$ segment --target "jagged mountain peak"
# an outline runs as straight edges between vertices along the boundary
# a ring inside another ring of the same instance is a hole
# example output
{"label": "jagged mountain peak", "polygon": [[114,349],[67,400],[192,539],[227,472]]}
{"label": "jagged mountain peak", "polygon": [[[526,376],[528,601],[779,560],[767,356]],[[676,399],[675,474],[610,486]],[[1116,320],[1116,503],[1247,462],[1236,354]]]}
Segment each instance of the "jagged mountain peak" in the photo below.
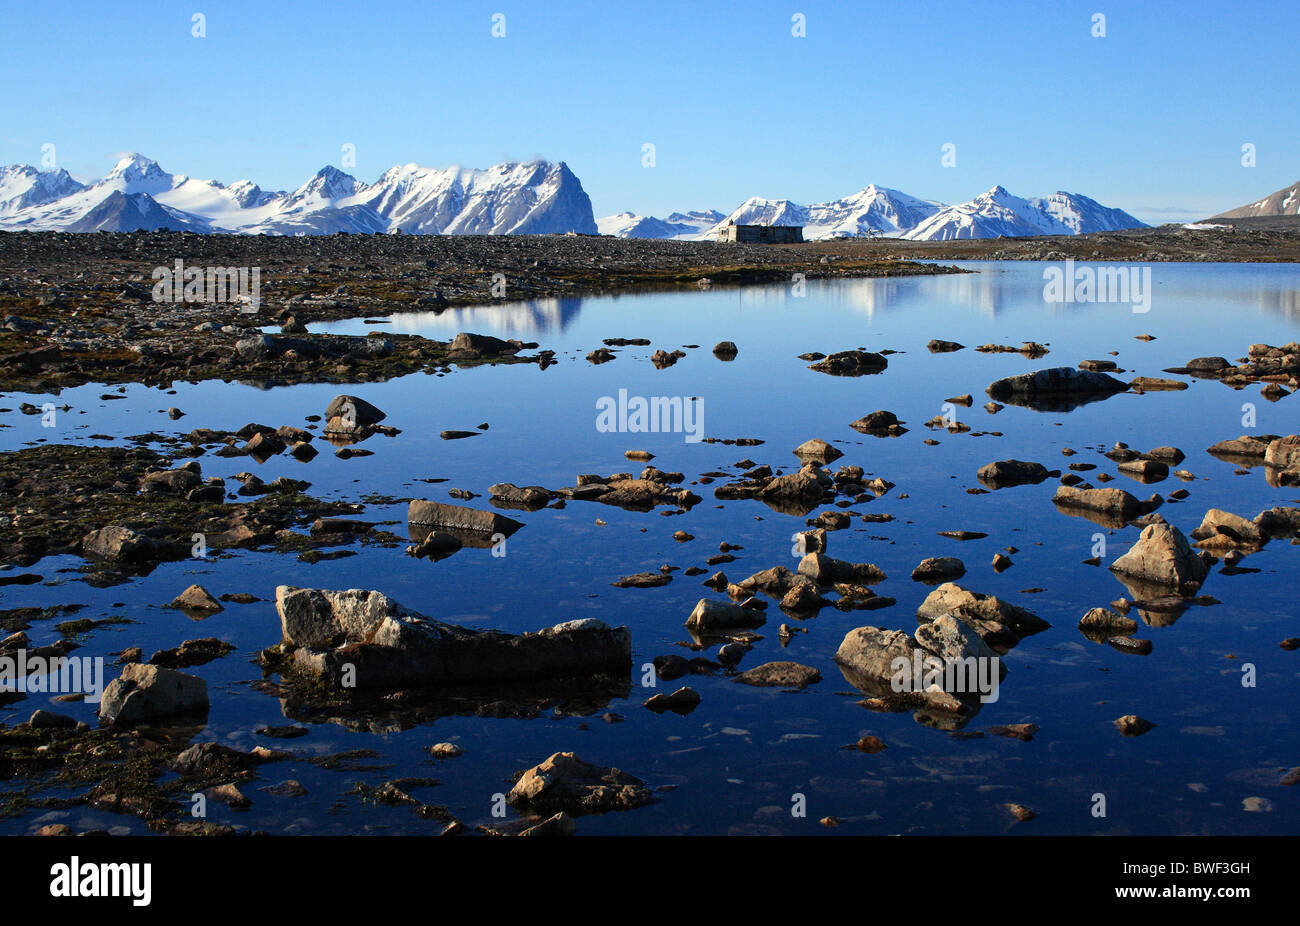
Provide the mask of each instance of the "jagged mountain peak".
{"label": "jagged mountain peak", "polygon": [[0,216],[43,205],[85,189],[84,185],[75,180],[63,169],[40,171],[29,165],[14,165],[0,168]]}
{"label": "jagged mountain peak", "polygon": [[153,194],[172,188],[175,178],[167,172],[155,161],[138,153],[128,153],[120,158],[101,183],[106,186],[114,187],[126,193],[146,193]]}
{"label": "jagged mountain peak", "polygon": [[363,186],[355,177],[332,165],[325,165],[305,184],[295,191],[294,197],[301,198],[316,196],[332,201],[352,196]]}

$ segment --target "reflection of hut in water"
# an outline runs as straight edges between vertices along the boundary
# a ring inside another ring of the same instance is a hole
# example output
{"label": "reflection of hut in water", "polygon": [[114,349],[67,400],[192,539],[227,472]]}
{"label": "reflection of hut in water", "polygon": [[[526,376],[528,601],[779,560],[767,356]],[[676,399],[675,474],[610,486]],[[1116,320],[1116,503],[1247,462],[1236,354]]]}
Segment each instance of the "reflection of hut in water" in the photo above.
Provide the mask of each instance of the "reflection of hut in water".
{"label": "reflection of hut in water", "polygon": [[772,243],[776,244],[795,243],[803,243],[803,226],[741,225],[730,222],[719,231],[719,241],[741,243]]}

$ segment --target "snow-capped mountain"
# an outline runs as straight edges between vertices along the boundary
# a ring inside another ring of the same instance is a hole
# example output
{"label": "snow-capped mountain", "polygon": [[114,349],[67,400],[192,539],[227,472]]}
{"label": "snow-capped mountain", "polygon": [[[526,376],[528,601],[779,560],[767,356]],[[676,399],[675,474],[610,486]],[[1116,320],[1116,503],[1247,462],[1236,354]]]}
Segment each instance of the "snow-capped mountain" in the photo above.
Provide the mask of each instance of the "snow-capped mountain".
{"label": "snow-capped mountain", "polygon": [[725,217],[719,210],[700,210],[687,212],[674,212],[665,218],[667,222],[673,224],[680,224],[693,225],[702,229],[713,226]]}
{"label": "snow-capped mountain", "polygon": [[64,170],[40,171],[26,164],[0,168],[0,216],[4,216],[29,208],[46,204],[67,195],[85,189]]}
{"label": "snow-capped mountain", "polygon": [[1266,216],[1300,215],[1300,181],[1291,186],[1273,193],[1261,200],[1223,213],[1213,218],[1245,218]]}
{"label": "snow-capped mountain", "polygon": [[896,190],[878,187],[872,184],[854,195],[828,203],[809,207],[810,220],[820,236],[832,237],[845,235],[854,236],[875,233],[893,235],[914,227],[937,212],[942,207],[941,203],[916,198]]}
{"label": "snow-capped mountain", "polygon": [[210,223],[201,218],[162,206],[146,193],[125,193],[115,190],[92,208],[80,219],[66,226],[65,230],[71,232],[156,230],[161,229],[180,230],[204,233],[212,231]]}
{"label": "snow-capped mountain", "polygon": [[[625,212],[595,221],[589,197],[566,163],[540,160],[504,163],[482,170],[453,167],[442,169],[409,164],[391,168],[370,185],[330,165],[293,191],[265,191],[249,179],[229,184],[170,173],[143,155],[129,153],[101,180],[85,186],[62,171],[41,172],[29,166],[0,167],[0,230],[57,230],[78,231],[176,228],[204,232],[293,235],[334,233],[491,234],[601,233],[630,238],[714,239],[725,224],[803,225],[805,239],[876,235],[922,240],[1083,233],[1145,226],[1132,216],[1077,194],[1059,192],[1045,198],[1022,199],[997,186],[968,203],[949,206],[872,184],[845,198],[806,206],[786,199],[749,198],[728,215],[715,211],[674,212],[665,219]],[[1284,210],[1287,215],[1300,210],[1299,184],[1241,210]]]}
{"label": "snow-capped mountain", "polygon": [[741,224],[772,225],[801,225],[806,227],[810,225],[808,207],[798,204],[786,199],[769,199],[758,197],[751,197],[739,206],[707,232],[706,237],[715,237],[719,228],[730,223]]}
{"label": "snow-capped mountain", "polygon": [[590,202],[579,180],[563,162],[503,163],[481,171],[456,167],[444,169],[426,168],[413,164],[391,168],[374,184],[358,192],[351,200],[370,207],[389,220],[392,228],[415,234],[531,234],[572,231],[590,234],[598,233]]}
{"label": "snow-capped mountain", "polygon": [[1025,199],[1014,196],[999,186],[966,204],[950,206],[872,184],[852,195],[825,203],[803,205],[789,200],[751,197],[731,212],[693,233],[671,225],[676,214],[665,221],[624,213],[600,220],[601,233],[629,237],[687,238],[712,241],[727,224],[802,225],[806,240],[879,235],[917,240],[944,240],[952,238],[1040,235],[1066,235],[1145,226],[1122,210],[1107,208],[1082,195],[1059,192],[1045,198]]}
{"label": "snow-capped mountain", "polygon": [[599,234],[625,238],[684,239],[695,239],[726,217],[715,209],[706,211],[672,212],[666,219],[640,216],[628,211],[596,220]]}
{"label": "snow-capped mountain", "polygon": [[134,154],[123,157],[104,179],[85,187],[61,171],[42,174],[29,167],[4,168],[0,175],[0,229],[89,231],[143,228],[182,228],[198,231],[278,234],[381,233],[399,231],[416,234],[597,233],[590,202],[578,179],[563,162],[504,163],[485,170],[424,168],[413,164],[390,169],[371,185],[329,165],[293,192],[267,192],[248,179],[230,185],[168,173],[150,159]]}
{"label": "snow-capped mountain", "polygon": [[130,154],[122,157],[100,184],[130,194],[142,193],[155,194],[171,190],[177,178],[165,171],[155,162],[138,154]]}
{"label": "snow-capped mountain", "polygon": [[1145,225],[1124,211],[1105,207],[1085,196],[1062,192],[1043,198],[1026,199],[1012,195],[1004,187],[996,186],[968,203],[945,207],[900,236],[910,240],[937,240],[1044,235],[1071,235],[1140,227]]}
{"label": "snow-capped mountain", "polygon": [[919,199],[900,192],[872,184],[853,195],[829,202],[805,206],[786,200],[773,200],[754,197],[748,200],[710,229],[704,237],[714,237],[726,224],[803,225],[805,238],[810,240],[843,236],[896,235],[913,227],[939,210],[943,204]]}

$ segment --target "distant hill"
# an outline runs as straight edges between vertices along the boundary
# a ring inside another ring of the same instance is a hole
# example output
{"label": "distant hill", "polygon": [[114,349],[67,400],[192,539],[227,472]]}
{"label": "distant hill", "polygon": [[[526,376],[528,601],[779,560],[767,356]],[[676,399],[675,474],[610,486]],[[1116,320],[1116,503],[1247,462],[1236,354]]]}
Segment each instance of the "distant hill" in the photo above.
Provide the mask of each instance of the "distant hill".
{"label": "distant hill", "polygon": [[1293,216],[1300,215],[1300,181],[1286,188],[1276,191],[1263,199],[1217,215],[1213,219],[1247,218],[1277,216]]}

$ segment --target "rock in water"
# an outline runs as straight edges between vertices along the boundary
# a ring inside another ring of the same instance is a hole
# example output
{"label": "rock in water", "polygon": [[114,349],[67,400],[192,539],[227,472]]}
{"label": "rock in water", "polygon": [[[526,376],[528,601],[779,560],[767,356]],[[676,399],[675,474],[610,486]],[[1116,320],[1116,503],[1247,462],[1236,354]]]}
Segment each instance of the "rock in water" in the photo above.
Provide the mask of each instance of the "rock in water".
{"label": "rock in water", "polygon": [[485,357],[516,354],[520,349],[520,343],[515,341],[506,341],[493,336],[474,333],[461,332],[457,334],[449,345],[449,350],[454,353],[460,353]]}
{"label": "rock in water", "polygon": [[888,690],[895,673],[894,661],[901,658],[910,666],[917,651],[922,649],[912,637],[903,631],[867,626],[848,631],[833,658],[851,683],[865,690]]}
{"label": "rock in water", "polygon": [[347,677],[357,689],[393,688],[409,686],[450,686],[476,683],[529,681],[547,678],[626,672],[631,663],[630,634],[626,627],[612,628],[596,619],[577,620],[523,635],[471,629],[434,620],[404,607],[380,592],[357,589],[334,591],[278,586],[275,603],[282,623],[282,652],[292,652],[292,666],[299,671],[339,685]]}
{"label": "rock in water", "polygon": [[643,703],[646,708],[659,713],[668,710],[684,715],[689,713],[699,705],[701,698],[698,692],[688,686],[684,686],[669,694],[657,693]]}
{"label": "rock in water", "polygon": [[168,605],[169,608],[179,609],[188,611],[217,612],[224,610],[222,605],[205,589],[201,585],[194,584],[187,588]]}
{"label": "rock in water", "polygon": [[992,489],[1040,483],[1050,476],[1046,467],[1039,463],[1011,459],[987,464],[978,471],[977,476],[980,482]]}
{"label": "rock in water", "polygon": [[1100,489],[1081,489],[1069,486],[1059,486],[1053,498],[1053,503],[1059,507],[1081,509],[1098,512],[1119,522],[1128,522],[1142,513],[1142,503],[1135,497],[1129,493],[1119,489],[1104,488]]}
{"label": "rock in water", "polygon": [[1145,527],[1133,547],[1110,566],[1111,570],[1120,574],[1180,591],[1193,591],[1201,585],[1208,571],[1207,565],[1191,548],[1185,536],[1175,527],[1166,523],[1153,523]]}
{"label": "rock in water", "polygon": [[857,350],[850,350],[833,353],[808,368],[812,370],[838,376],[858,376],[879,373],[887,368],[887,359],[879,353]]}
{"label": "rock in water", "polygon": [[1087,402],[1105,398],[1128,389],[1127,383],[1107,374],[1066,367],[1056,367],[996,380],[986,390],[990,398],[1000,402],[1046,409],[1068,409]]}
{"label": "rock in water", "polygon": [[843,456],[842,451],[823,440],[814,438],[803,443],[792,452],[805,463],[815,463],[821,465],[825,465]]}
{"label": "rock in water", "polygon": [[[963,660],[970,658],[985,660],[996,660],[997,656],[972,627],[950,613],[919,626],[915,635],[916,642],[926,650],[944,661]],[[1000,674],[1005,675],[1005,666],[997,659]]]}
{"label": "rock in water", "polygon": [[86,535],[81,542],[83,555],[130,563],[146,563],[158,557],[158,545],[152,540],[127,527],[110,525]]}
{"label": "rock in water", "polygon": [[507,795],[506,800],[513,806],[548,813],[563,811],[572,815],[597,814],[617,810],[628,810],[654,803],[657,799],[642,781],[615,768],[601,767],[584,761],[571,752],[557,752],[538,765],[523,772]]}
{"label": "rock in water", "polygon": [[857,564],[833,558],[820,553],[809,553],[802,558],[798,566],[798,573],[811,579],[820,585],[832,585],[838,582],[856,582],[871,584],[883,581],[887,577],[877,565],[867,563]]}
{"label": "rock in water", "polygon": [[1105,608],[1092,608],[1082,617],[1077,627],[1087,638],[1100,642],[1112,637],[1132,634],[1137,631],[1138,625],[1136,621]]}
{"label": "rock in water", "polygon": [[767,620],[761,611],[725,602],[721,602],[708,599],[700,599],[685,623],[688,628],[698,633],[703,633],[734,628],[750,628],[760,626]]}
{"label": "rock in water", "polygon": [[850,427],[860,432],[877,436],[899,436],[907,431],[894,413],[886,410],[877,410],[851,423]]}
{"label": "rock in water", "polygon": [[1218,552],[1235,549],[1249,551],[1257,549],[1265,543],[1267,539],[1260,525],[1255,522],[1219,509],[1210,509],[1206,514],[1201,524],[1191,533],[1200,548]]}
{"label": "rock in water", "polygon": [[988,643],[991,632],[1013,643],[1026,636],[1048,629],[1050,625],[1032,612],[1004,601],[995,596],[972,592],[953,583],[945,583],[930,593],[917,610],[917,619],[922,622],[934,620],[945,614],[951,613],[975,627]]}
{"label": "rock in water", "polygon": [[1116,719],[1113,723],[1124,736],[1139,736],[1144,734],[1155,727],[1155,724],[1137,715],[1129,714]]}
{"label": "rock in water", "polygon": [[924,560],[914,569],[911,576],[913,580],[930,584],[935,584],[962,577],[966,571],[964,564],[958,559],[954,557],[932,557]]}
{"label": "rock in water", "polygon": [[764,664],[748,670],[735,678],[736,682],[759,687],[803,688],[810,684],[820,681],[821,677],[818,669],[788,661],[777,661]]}
{"label": "rock in water", "polygon": [[175,715],[205,713],[209,706],[206,684],[202,678],[154,665],[128,664],[124,668],[121,676],[109,683],[103,694],[99,708],[99,717],[103,722],[113,725],[125,725]]}
{"label": "rock in water", "polygon": [[416,499],[408,504],[408,523],[412,525],[442,528],[454,531],[468,531],[487,535],[499,533],[509,536],[522,527],[522,523],[494,512],[479,510],[467,507]]}
{"label": "rock in water", "polygon": [[324,433],[351,437],[369,433],[373,427],[386,418],[386,414],[375,406],[355,396],[343,394],[335,397],[329,404],[325,413],[326,424]]}

